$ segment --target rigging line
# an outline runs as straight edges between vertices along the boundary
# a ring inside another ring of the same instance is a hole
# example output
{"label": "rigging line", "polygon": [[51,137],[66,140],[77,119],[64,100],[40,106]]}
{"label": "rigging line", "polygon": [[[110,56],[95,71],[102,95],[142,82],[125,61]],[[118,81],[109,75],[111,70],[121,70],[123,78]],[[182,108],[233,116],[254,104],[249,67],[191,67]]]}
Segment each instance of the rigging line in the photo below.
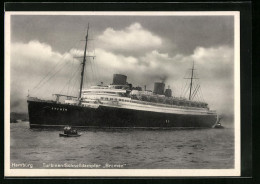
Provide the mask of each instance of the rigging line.
{"label": "rigging line", "polygon": [[200,89],[198,89],[196,95],[193,97],[196,97],[198,101],[201,101],[201,98],[199,92]]}
{"label": "rigging line", "polygon": [[[51,88],[54,90],[53,85],[50,84],[54,84],[55,87],[56,85],[55,84],[56,80],[54,80],[50,82],[48,86],[50,87],[45,87],[47,88],[43,89],[45,93],[47,90],[51,90],[49,89]],[[42,84],[42,86],[37,89],[36,89],[35,93],[38,94],[41,90],[39,89],[42,89],[43,85],[44,87],[46,83],[51,79],[53,78],[51,76],[49,79]]]}
{"label": "rigging line", "polygon": [[[76,80],[78,79],[77,76],[78,75],[74,75],[73,79],[71,80],[76,82],[73,83],[75,87],[75,85],[76,85],[78,81]],[[69,95],[70,94],[69,91],[69,89],[67,93]],[[80,70],[80,67],[79,67],[77,71]],[[73,87],[71,92],[72,94],[73,89]],[[76,74],[78,72],[74,73]],[[70,86],[71,86],[71,85],[70,84]],[[76,94],[76,93],[75,92],[75,94]]]}
{"label": "rigging line", "polygon": [[94,70],[93,68],[95,75],[96,82],[97,81],[99,81],[99,77],[97,71],[96,63],[95,62],[93,58],[92,63],[93,66]]}
{"label": "rigging line", "polygon": [[88,61],[87,59],[88,63],[87,62],[88,66],[87,64],[88,68],[87,66],[88,72],[88,77],[86,74],[86,84],[85,82],[87,88],[89,84],[91,87],[92,83],[93,79],[94,81],[93,76],[93,71],[91,63],[91,60],[88,56]]}
{"label": "rigging line", "polygon": [[[74,81],[73,80],[75,76],[75,73],[70,80],[72,80],[69,82],[67,91],[67,95],[69,95],[69,92],[71,85],[71,81]],[[80,66],[79,64],[78,67],[76,70],[76,72],[79,70]]]}
{"label": "rigging line", "polygon": [[92,76],[93,80],[92,82],[95,82],[93,83],[97,82],[97,79],[95,69],[94,64],[92,60],[93,59],[90,59],[90,63],[92,72]]}
{"label": "rigging line", "polygon": [[[54,77],[60,70],[70,63],[70,61],[67,61],[62,64],[64,65],[61,65],[59,70],[58,70],[50,76],[49,77],[46,81],[43,82],[41,86],[39,86],[39,88],[35,90],[35,95],[37,95],[38,94],[40,89],[42,89],[42,87]],[[55,82],[51,83],[49,84],[55,84],[53,83]],[[53,86],[48,85],[51,87]],[[47,90],[46,88],[45,91]],[[49,91],[49,88],[48,89]],[[53,89],[54,91],[54,88]]]}
{"label": "rigging line", "polygon": [[198,87],[196,91],[193,96],[195,96],[193,97],[197,96],[197,94],[201,87],[200,84],[197,85]]}
{"label": "rigging line", "polygon": [[181,96],[185,98],[185,96],[187,92],[187,91],[189,88],[188,87],[189,83],[186,81],[185,86],[183,90],[183,96]]}
{"label": "rigging line", "polygon": [[[173,95],[175,92],[175,95],[173,96],[178,97],[176,96],[180,97],[181,96],[180,85],[179,83],[179,85],[175,85],[175,87],[173,84],[173,86],[175,90],[173,90]],[[176,89],[176,93],[175,91]]]}
{"label": "rigging line", "polygon": [[203,101],[201,95],[200,90],[199,88],[197,95],[198,96],[200,101],[202,102]]}
{"label": "rigging line", "polygon": [[202,90],[201,91],[202,97],[205,102],[204,97]]}
{"label": "rigging line", "polygon": [[90,73],[89,78],[90,76],[89,84],[92,85],[92,81],[94,80],[94,75],[92,66],[91,59],[89,59],[90,71]]}
{"label": "rigging line", "polygon": [[179,92],[178,91],[177,89],[179,88],[175,88],[175,85],[173,83],[171,86],[170,84],[172,91],[172,97],[173,95],[173,91],[175,94]]}
{"label": "rigging line", "polygon": [[185,98],[187,93],[189,92],[189,88],[186,88],[184,94],[183,98],[184,97]]}
{"label": "rigging line", "polygon": [[73,90],[76,95],[77,93],[77,91],[75,89],[76,83],[78,86],[79,81],[80,82],[78,78],[76,76],[75,79],[74,86],[73,84],[70,94],[71,92],[71,96],[73,94]]}
{"label": "rigging line", "polygon": [[90,58],[90,63],[92,74],[92,84],[93,82],[96,83],[93,81],[97,81],[95,72],[93,68],[94,66],[93,67],[93,63]]}
{"label": "rigging line", "polygon": [[[60,95],[62,93],[66,86],[68,86],[68,88],[69,88],[71,81],[73,78],[76,72],[79,70],[80,66],[79,64],[78,67],[76,67],[74,68],[74,72],[69,72],[71,73],[70,78],[67,82],[62,89],[63,90],[58,90],[56,91],[60,91]],[[71,67],[69,68],[74,67],[73,65],[76,65],[74,63],[74,58],[73,60],[72,66],[68,66]],[[61,85],[60,87],[62,87]],[[76,71],[75,69],[76,68]]]}
{"label": "rigging line", "polygon": [[[193,85],[194,86],[196,86],[194,90],[193,91],[192,96],[191,94],[191,99],[195,98],[195,96],[196,96],[199,89],[200,89],[200,85],[199,80],[194,80]],[[198,79],[197,76],[196,72],[195,74],[194,72],[194,78],[197,79]]]}
{"label": "rigging line", "polygon": [[201,101],[198,95],[196,95],[195,98],[196,98],[198,102],[202,102]]}
{"label": "rigging line", "polygon": [[74,77],[78,70],[79,70],[80,66],[79,65],[77,69],[76,67],[76,69],[72,74],[72,75],[65,85],[60,92],[60,94],[61,94],[63,90],[64,90],[67,85],[69,86],[69,85],[71,81]]}
{"label": "rigging line", "polygon": [[39,82],[40,83],[36,83],[38,84],[32,89],[32,91],[40,85],[49,75],[50,74],[55,70],[58,65],[59,63],[60,65],[60,60],[61,62],[64,56],[55,64],[57,65],[53,66],[55,67],[50,70],[49,71]]}
{"label": "rigging line", "polygon": [[187,92],[188,88],[188,84],[186,84],[184,89],[183,90],[182,96],[184,99]]}
{"label": "rigging line", "polygon": [[[59,70],[56,71],[53,75],[49,77],[49,79],[42,84],[42,87],[51,79],[62,69],[67,65],[68,65],[69,61],[68,61],[64,63]],[[38,89],[39,91],[39,88]],[[36,89],[36,91],[37,91],[37,90]]]}
{"label": "rigging line", "polygon": [[197,99],[195,95],[192,99],[193,101],[197,102]]}
{"label": "rigging line", "polygon": [[93,85],[93,82],[95,84],[96,83],[95,74],[93,68],[93,66],[90,59],[89,68],[89,85]]}
{"label": "rigging line", "polygon": [[[76,78],[77,75],[74,75],[72,78],[71,82],[72,82],[71,86],[70,84],[68,88],[67,94],[73,96],[71,92],[72,89],[73,91],[73,86],[77,85],[76,84],[76,80],[77,76]],[[76,71],[76,73],[77,73],[77,72]],[[74,81],[75,81],[75,82],[74,83]]]}
{"label": "rigging line", "polygon": [[72,80],[71,82],[73,83],[69,86],[67,93],[69,95],[73,96],[72,93],[73,87],[76,83],[75,77],[76,78],[75,76],[77,75],[75,75]]}
{"label": "rigging line", "polygon": [[[72,81],[70,81],[67,88],[67,93],[65,94],[70,95],[68,93],[70,86],[70,82]],[[72,78],[70,80],[74,77],[72,75]],[[81,65],[77,66],[80,67],[80,66]],[[74,61],[74,59],[72,60]],[[75,62],[73,62],[73,63],[74,63]]]}
{"label": "rigging line", "polygon": [[185,84],[183,82],[181,89],[180,97],[183,97],[184,89]]}
{"label": "rigging line", "polygon": [[[60,88],[63,88],[60,90],[56,90],[59,91],[59,94],[63,94],[62,93],[65,88],[65,87],[69,86],[71,79],[72,75],[71,77],[70,75],[69,80],[68,79],[64,86],[60,86]],[[73,76],[75,72],[75,71],[70,73],[72,74]]]}
{"label": "rigging line", "polygon": [[181,97],[183,92],[184,84],[183,82],[181,86],[180,97]]}
{"label": "rigging line", "polygon": [[189,93],[189,87],[190,85],[188,79],[186,82],[187,86],[186,84],[184,91],[184,96],[182,97],[186,98],[187,93]]}
{"label": "rigging line", "polygon": [[199,95],[202,102],[204,102],[203,95],[202,97],[201,90],[199,90]]}
{"label": "rigging line", "polygon": [[[40,81],[32,90],[32,91],[40,85],[43,81],[44,80],[45,80],[47,76],[57,68],[57,67],[68,53],[71,49],[72,48],[68,48],[65,53],[67,53],[63,55],[60,59],[55,65],[54,68],[50,69],[48,73],[46,73],[48,74],[44,76]],[[78,42],[79,44],[79,41],[76,41],[76,43],[75,41],[73,45],[75,46]]]}
{"label": "rigging line", "polygon": [[202,98],[203,102],[205,102],[203,94],[201,89],[200,91]]}
{"label": "rigging line", "polygon": [[197,81],[195,80],[194,79],[193,87],[192,96],[191,94],[191,99],[196,95],[196,91],[199,85]]}
{"label": "rigging line", "polygon": [[187,87],[188,82],[186,80],[185,84],[182,84],[181,97],[183,97],[184,93],[187,89],[186,87]]}
{"label": "rigging line", "polygon": [[90,58],[87,57],[86,60],[85,70],[86,70],[84,77],[84,81],[83,86],[85,88],[89,87],[87,86],[92,84],[91,83],[92,78],[91,80],[92,75],[91,77],[90,67],[86,67],[89,66],[91,63]]}
{"label": "rigging line", "polygon": [[[185,96],[187,92],[186,93],[187,89],[188,88],[186,88],[188,84],[188,82],[186,79],[185,82],[186,80],[185,85],[182,85],[181,97],[184,97],[185,97]],[[184,79],[190,77],[189,76],[189,72],[186,70],[184,77]],[[187,76],[188,76],[189,77],[187,77]],[[182,96],[182,95],[183,95],[184,96]]]}
{"label": "rigging line", "polygon": [[70,82],[67,87],[67,93],[65,94],[69,95],[69,94]]}
{"label": "rigging line", "polygon": [[198,88],[196,94],[192,95],[194,96],[192,97],[198,101],[200,101],[198,94],[198,90],[199,90]]}
{"label": "rigging line", "polygon": [[79,42],[75,48],[75,53],[72,53],[72,55],[77,56],[80,54],[80,44]]}
{"label": "rigging line", "polygon": [[84,75],[84,80],[82,88],[84,89],[87,85],[88,84],[89,76],[88,76],[90,72],[88,70],[90,69],[86,66],[89,64],[88,60],[86,60],[85,71],[86,71]]}
{"label": "rigging line", "polygon": [[200,90],[202,89],[198,89],[197,94],[198,95],[196,95],[199,101],[202,102],[202,97],[201,99]]}
{"label": "rigging line", "polygon": [[94,75],[95,79],[95,81],[98,81],[97,71],[96,70],[95,63],[92,59],[91,61],[93,68]]}
{"label": "rigging line", "polygon": [[199,87],[196,83],[195,88],[193,91],[192,96],[191,94],[191,99],[193,99],[196,94]]}
{"label": "rigging line", "polygon": [[[57,71],[56,72],[55,71],[54,69],[54,71],[50,71],[49,74],[53,72],[54,72],[51,76],[51,77],[48,76],[50,75],[45,76],[44,78],[49,77],[49,80],[48,78],[47,81],[40,81],[44,84],[41,85],[45,85],[46,83],[47,82],[51,79],[63,68],[68,64],[68,61],[64,63],[59,62],[64,60],[62,59],[67,55],[69,50],[71,50],[71,48],[66,51],[66,54],[63,55],[63,56],[55,66],[55,69],[60,65],[58,64],[63,64],[59,67],[62,67]],[[81,42],[77,41],[72,45],[76,46],[74,45],[79,45],[79,43]],[[36,91],[40,89],[41,88],[39,88],[35,91],[36,94],[40,91]],[[76,50],[76,52],[79,52],[79,50]]]}
{"label": "rigging line", "polygon": [[[97,62],[97,59],[96,61],[94,57],[93,60],[93,61],[96,67],[98,78],[99,82],[100,80],[100,73],[99,66]],[[95,53],[94,52],[94,54],[95,54]]]}
{"label": "rigging line", "polygon": [[[100,75],[99,70],[99,69],[96,62],[95,61],[94,62],[95,58],[93,58],[93,63],[95,64],[93,64],[97,74],[98,81],[101,79],[99,78],[100,76],[98,75]],[[96,46],[95,48],[95,42],[91,43],[93,44],[93,49],[94,47],[93,51],[93,55],[96,56],[96,51],[95,53],[96,49],[95,50]]]}

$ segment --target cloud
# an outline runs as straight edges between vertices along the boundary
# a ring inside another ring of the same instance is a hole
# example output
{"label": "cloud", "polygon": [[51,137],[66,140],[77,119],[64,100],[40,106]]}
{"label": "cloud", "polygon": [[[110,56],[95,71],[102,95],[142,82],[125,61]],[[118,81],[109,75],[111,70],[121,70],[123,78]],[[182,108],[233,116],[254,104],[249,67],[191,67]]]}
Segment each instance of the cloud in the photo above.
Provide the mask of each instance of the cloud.
{"label": "cloud", "polygon": [[[182,78],[186,77],[190,77],[190,69],[192,66],[192,61],[195,60],[195,77],[199,77],[200,85],[203,92],[203,97],[209,104],[213,108],[223,112],[233,113],[233,109],[232,105],[233,99],[233,49],[227,46],[223,46],[219,47],[215,47],[207,48],[199,47],[195,49],[193,55],[184,55],[178,54],[172,57],[171,57],[166,53],[161,53],[155,50],[148,52],[144,55],[139,57],[129,57],[102,50],[101,49],[96,51],[97,56],[97,62],[102,71],[103,78],[109,79],[111,82],[113,73],[122,73],[128,75],[128,81],[136,85],[142,86],[146,85],[148,89],[153,89],[153,83],[156,81],[161,81],[165,78],[166,85],[170,85],[173,90],[174,94],[178,96],[182,94],[182,87],[187,81]],[[197,84],[197,79],[194,83]]]}
{"label": "cloud", "polygon": [[234,62],[233,64],[234,58],[234,51],[231,47],[224,45],[224,46],[205,48],[201,47],[197,47],[194,51],[193,55],[192,56],[193,59],[196,63],[197,64],[201,65],[201,69],[209,71],[209,73],[206,72],[202,73],[207,75],[208,76],[202,75],[202,77],[208,77],[214,80],[214,78],[225,78],[229,80],[233,77],[233,72]]}
{"label": "cloud", "polygon": [[[34,40],[27,43],[11,43],[11,67],[10,71],[11,87],[11,106],[12,110],[17,111],[26,111],[26,97],[28,93],[28,90],[30,90],[30,94],[37,94],[41,95],[45,97],[54,93],[58,92],[62,87],[67,82],[67,78],[71,76],[75,69],[72,70],[79,62],[73,58],[72,54],[74,51],[67,52],[63,54],[53,51],[51,46],[45,43],[41,43],[36,40]],[[65,80],[61,78],[65,78]]]}
{"label": "cloud", "polygon": [[[199,82],[203,93],[203,98],[208,102],[211,107],[220,111],[221,112],[233,113],[233,87],[234,89],[233,82],[234,81],[233,74],[233,48],[226,46],[220,46],[218,47],[211,47],[209,48],[197,47],[192,55],[184,55],[178,54],[172,57],[170,57],[168,53],[161,53],[156,50],[151,51],[140,57],[129,57],[102,50],[97,50],[96,54],[98,55],[97,62],[103,72],[103,78],[108,78],[111,82],[113,73],[122,73],[127,75],[130,82],[136,85],[142,86],[146,85],[148,89],[153,89],[153,83],[157,81],[162,81],[164,77],[166,85],[170,85],[173,90],[174,94],[178,96],[182,94],[182,90],[183,84],[187,82],[183,77],[190,77],[190,69],[192,66],[192,61],[195,61],[195,76],[200,78]],[[198,83],[196,79],[195,84]]]}
{"label": "cloud", "polygon": [[124,29],[120,30],[115,30],[112,28],[108,28],[101,34],[103,35],[98,36],[98,45],[99,47],[109,51],[131,54],[131,55],[135,53],[140,53],[148,51],[152,49],[158,48],[162,46],[162,40],[160,37],[145,29],[144,29],[140,23],[134,23]]}
{"label": "cloud", "polygon": [[228,65],[231,64],[230,61],[233,57],[234,53],[233,48],[225,45],[224,46],[214,47],[208,48],[198,47],[194,50],[194,54],[192,56],[196,62],[205,63],[209,62],[210,63],[214,64],[214,66],[218,64],[224,64]]}
{"label": "cloud", "polygon": [[[41,43],[37,40],[33,40],[28,43],[16,43],[12,44],[11,53],[11,61],[16,67],[14,68],[20,70],[19,66],[31,68],[32,66],[36,71],[41,73],[45,71],[44,70],[46,67],[47,69],[49,64],[53,63],[55,64],[59,62],[65,62],[73,60],[72,54],[68,53],[64,53],[63,55],[59,53],[52,50],[51,46],[45,43]],[[40,63],[41,67],[38,66],[38,63]]]}

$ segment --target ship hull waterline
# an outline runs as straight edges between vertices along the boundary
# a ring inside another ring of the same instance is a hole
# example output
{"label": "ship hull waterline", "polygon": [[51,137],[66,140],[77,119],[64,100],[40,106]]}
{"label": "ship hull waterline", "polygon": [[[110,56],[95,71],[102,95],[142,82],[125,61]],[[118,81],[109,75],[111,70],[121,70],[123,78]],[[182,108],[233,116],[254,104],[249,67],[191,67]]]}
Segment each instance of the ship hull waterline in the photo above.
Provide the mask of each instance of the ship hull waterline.
{"label": "ship hull waterline", "polygon": [[28,108],[30,128],[55,128],[67,126],[71,126],[81,128],[98,128],[102,129],[107,128],[120,128],[153,129],[160,129],[183,128],[212,128],[215,124],[217,120],[217,115],[215,114],[200,115],[184,114],[162,113],[158,112],[144,111],[129,109],[110,107],[100,105],[98,108],[84,107],[76,105],[63,104],[59,103],[52,102],[36,101],[28,101]]}

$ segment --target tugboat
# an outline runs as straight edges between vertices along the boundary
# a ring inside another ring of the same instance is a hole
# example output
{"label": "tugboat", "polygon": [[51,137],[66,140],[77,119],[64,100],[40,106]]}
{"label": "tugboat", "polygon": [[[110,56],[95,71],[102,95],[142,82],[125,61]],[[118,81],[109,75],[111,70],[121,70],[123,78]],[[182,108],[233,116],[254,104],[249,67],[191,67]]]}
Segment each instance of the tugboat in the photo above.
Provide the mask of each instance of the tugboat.
{"label": "tugboat", "polygon": [[72,128],[73,127],[67,126],[65,127],[64,128],[64,133],[60,133],[59,136],[62,137],[78,137],[81,135],[79,134],[78,134],[77,130]]}

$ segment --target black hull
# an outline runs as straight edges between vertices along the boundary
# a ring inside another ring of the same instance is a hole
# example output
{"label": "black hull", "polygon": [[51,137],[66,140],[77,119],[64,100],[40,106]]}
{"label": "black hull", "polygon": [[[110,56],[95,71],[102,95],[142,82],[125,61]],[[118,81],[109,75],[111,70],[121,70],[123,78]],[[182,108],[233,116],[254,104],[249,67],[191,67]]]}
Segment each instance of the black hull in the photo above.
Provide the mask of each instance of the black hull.
{"label": "black hull", "polygon": [[83,107],[74,105],[62,104],[40,101],[28,101],[28,107],[30,127],[32,128],[45,127],[63,127],[68,125],[73,127],[104,128],[157,128],[161,129],[174,128],[211,128],[216,122],[217,118],[217,114],[200,115],[178,114],[143,111],[119,108],[112,107],[100,106],[97,108]]}

